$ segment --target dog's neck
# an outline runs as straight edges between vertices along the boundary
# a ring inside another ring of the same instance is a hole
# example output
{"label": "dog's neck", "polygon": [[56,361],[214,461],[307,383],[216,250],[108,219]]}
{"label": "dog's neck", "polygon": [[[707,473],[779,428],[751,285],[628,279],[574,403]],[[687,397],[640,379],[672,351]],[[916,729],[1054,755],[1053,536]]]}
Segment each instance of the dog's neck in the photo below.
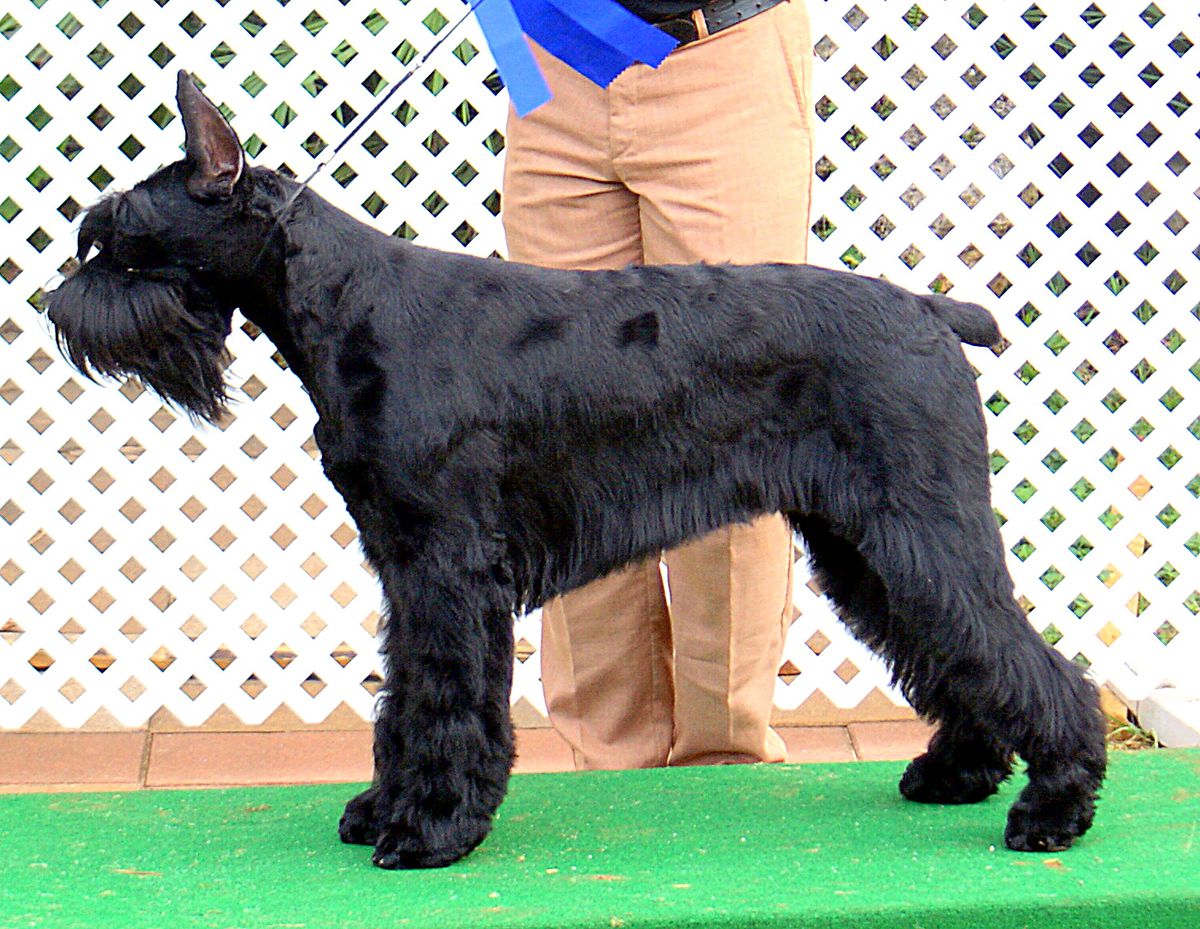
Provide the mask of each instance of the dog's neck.
{"label": "dog's neck", "polygon": [[[316,401],[320,392],[317,377],[319,363],[304,346],[324,345],[324,337],[339,328],[338,297],[348,278],[371,268],[371,253],[385,254],[398,246],[398,241],[342,212],[319,195],[289,179],[274,174],[277,185],[271,208],[277,220],[259,257],[255,301],[242,307],[244,315],[263,330]],[[335,269],[336,277],[330,278],[330,268]]]}

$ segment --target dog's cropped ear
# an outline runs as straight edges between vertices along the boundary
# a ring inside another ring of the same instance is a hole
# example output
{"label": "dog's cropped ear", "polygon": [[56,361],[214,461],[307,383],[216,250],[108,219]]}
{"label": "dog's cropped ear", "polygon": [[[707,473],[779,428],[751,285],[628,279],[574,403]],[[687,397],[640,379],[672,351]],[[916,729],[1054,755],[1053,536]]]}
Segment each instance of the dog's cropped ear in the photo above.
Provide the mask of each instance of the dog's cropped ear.
{"label": "dog's cropped ear", "polygon": [[243,174],[245,165],[243,150],[238,138],[217,107],[213,105],[199,89],[187,71],[179,70],[177,78],[177,103],[185,128],[185,149],[190,171],[186,184],[189,194],[200,200],[228,199]]}

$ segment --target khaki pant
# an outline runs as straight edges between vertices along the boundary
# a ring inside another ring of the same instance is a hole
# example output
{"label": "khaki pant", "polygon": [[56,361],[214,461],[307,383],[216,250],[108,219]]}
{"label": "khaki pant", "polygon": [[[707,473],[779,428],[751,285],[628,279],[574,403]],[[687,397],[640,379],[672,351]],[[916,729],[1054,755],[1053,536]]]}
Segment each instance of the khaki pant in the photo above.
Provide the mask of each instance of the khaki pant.
{"label": "khaki pant", "polygon": [[[602,270],[630,264],[804,262],[811,181],[811,41],[804,6],[793,0],[673,52],[657,70],[638,64],[602,90],[561,63],[536,49],[555,99],[522,119],[509,114],[502,214],[511,259],[553,267]],[[790,612],[791,535],[781,517],[774,516],[720,530],[665,554],[669,596],[656,558],[625,569],[544,605],[541,657],[544,690],[552,724],[574,749],[577,768],[610,768],[785,759],[783,742],[769,727],[773,691]]]}

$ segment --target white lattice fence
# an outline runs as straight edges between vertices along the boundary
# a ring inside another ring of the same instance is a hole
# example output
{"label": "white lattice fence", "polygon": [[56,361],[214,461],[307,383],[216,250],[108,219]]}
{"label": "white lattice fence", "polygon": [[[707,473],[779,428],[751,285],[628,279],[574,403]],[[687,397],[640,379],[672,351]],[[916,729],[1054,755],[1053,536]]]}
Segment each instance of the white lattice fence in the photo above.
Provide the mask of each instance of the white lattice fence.
{"label": "white lattice fence", "polygon": [[[377,681],[372,639],[380,603],[345,512],[314,461],[311,408],[294,379],[274,362],[271,346],[248,326],[234,333],[234,382],[245,383],[236,419],[201,434],[146,393],[87,385],[62,362],[31,303],[70,253],[74,217],[109,186],[127,186],[178,155],[181,133],[170,109],[175,68],[199,73],[260,162],[302,174],[461,9],[456,2],[259,2],[15,0],[0,8],[0,186],[4,428],[0,440],[8,478],[0,497],[4,608],[0,613],[0,725],[21,725],[41,709],[68,726],[100,713],[137,725],[161,707],[194,724],[225,704],[250,723],[284,706],[314,722],[344,703],[367,716]],[[973,353],[991,418],[998,511],[1030,619],[1064,651],[1135,693],[1170,677],[1183,684],[1200,663],[1196,554],[1200,550],[1196,284],[1196,124],[1197,14],[1176,8],[1101,10],[1075,1],[1000,13],[948,1],[923,8],[875,3],[812,2],[820,119],[812,260],[884,275],[914,288],[947,287],[997,308],[1010,343],[1002,354]],[[315,185],[325,196],[383,228],[439,248],[503,251],[497,212],[504,104],[473,23],[445,45],[433,63]],[[848,637],[804,585],[776,699],[793,708],[818,691],[847,708],[887,680],[882,668]],[[540,707],[536,616],[520,620],[516,696]]]}
{"label": "white lattice fence", "polygon": [[[19,725],[40,708],[70,726],[104,709],[122,723],[138,725],[163,706],[185,723],[200,723],[224,704],[251,723],[286,705],[307,721],[321,720],[342,702],[368,716],[378,678],[374,643],[380,598],[341,502],[321,475],[311,437],[315,414],[294,378],[273,361],[271,345],[248,325],[234,331],[234,382],[244,382],[235,417],[223,429],[198,432],[147,393],[92,387],[70,371],[46,336],[44,324],[26,304],[69,255],[75,214],[111,185],[124,187],[178,156],[182,133],[172,111],[171,86],[179,66],[201,75],[260,162],[305,174],[416,52],[425,50],[446,22],[430,0],[405,4],[200,2],[73,4],[52,1],[9,9],[3,19],[8,75],[3,80],[5,277],[11,317],[6,326],[5,437],[11,499],[4,505],[6,605],[0,650],[0,724]],[[476,32],[468,27],[348,151],[316,185],[330,199],[387,229],[435,245],[489,254],[501,245],[497,191],[504,101],[483,83],[492,69]],[[537,693],[536,663],[519,668],[520,693]]]}
{"label": "white lattice fence", "polygon": [[912,7],[879,2],[858,5],[822,4],[817,36],[820,130],[814,260],[888,277],[914,289],[936,288],[995,308],[1008,341],[1002,353],[973,352],[990,418],[995,499],[1018,588],[1031,620],[1064,653],[1135,696],[1165,679],[1195,687],[1200,676],[1200,571],[1200,473],[1198,262],[1197,144],[1200,53],[1192,48],[1200,20],[1193,4],[1046,3],[1000,9],[951,2]]}

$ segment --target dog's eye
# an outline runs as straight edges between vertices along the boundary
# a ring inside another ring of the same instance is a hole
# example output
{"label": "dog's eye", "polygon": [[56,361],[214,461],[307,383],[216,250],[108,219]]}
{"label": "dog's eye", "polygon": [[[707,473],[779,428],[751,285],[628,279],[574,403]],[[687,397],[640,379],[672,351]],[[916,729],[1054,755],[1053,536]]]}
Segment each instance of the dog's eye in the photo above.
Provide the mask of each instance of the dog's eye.
{"label": "dog's eye", "polygon": [[108,248],[113,263],[122,266],[128,271],[157,267],[166,263],[161,246],[151,236],[138,232],[131,234],[122,229],[113,239]]}

